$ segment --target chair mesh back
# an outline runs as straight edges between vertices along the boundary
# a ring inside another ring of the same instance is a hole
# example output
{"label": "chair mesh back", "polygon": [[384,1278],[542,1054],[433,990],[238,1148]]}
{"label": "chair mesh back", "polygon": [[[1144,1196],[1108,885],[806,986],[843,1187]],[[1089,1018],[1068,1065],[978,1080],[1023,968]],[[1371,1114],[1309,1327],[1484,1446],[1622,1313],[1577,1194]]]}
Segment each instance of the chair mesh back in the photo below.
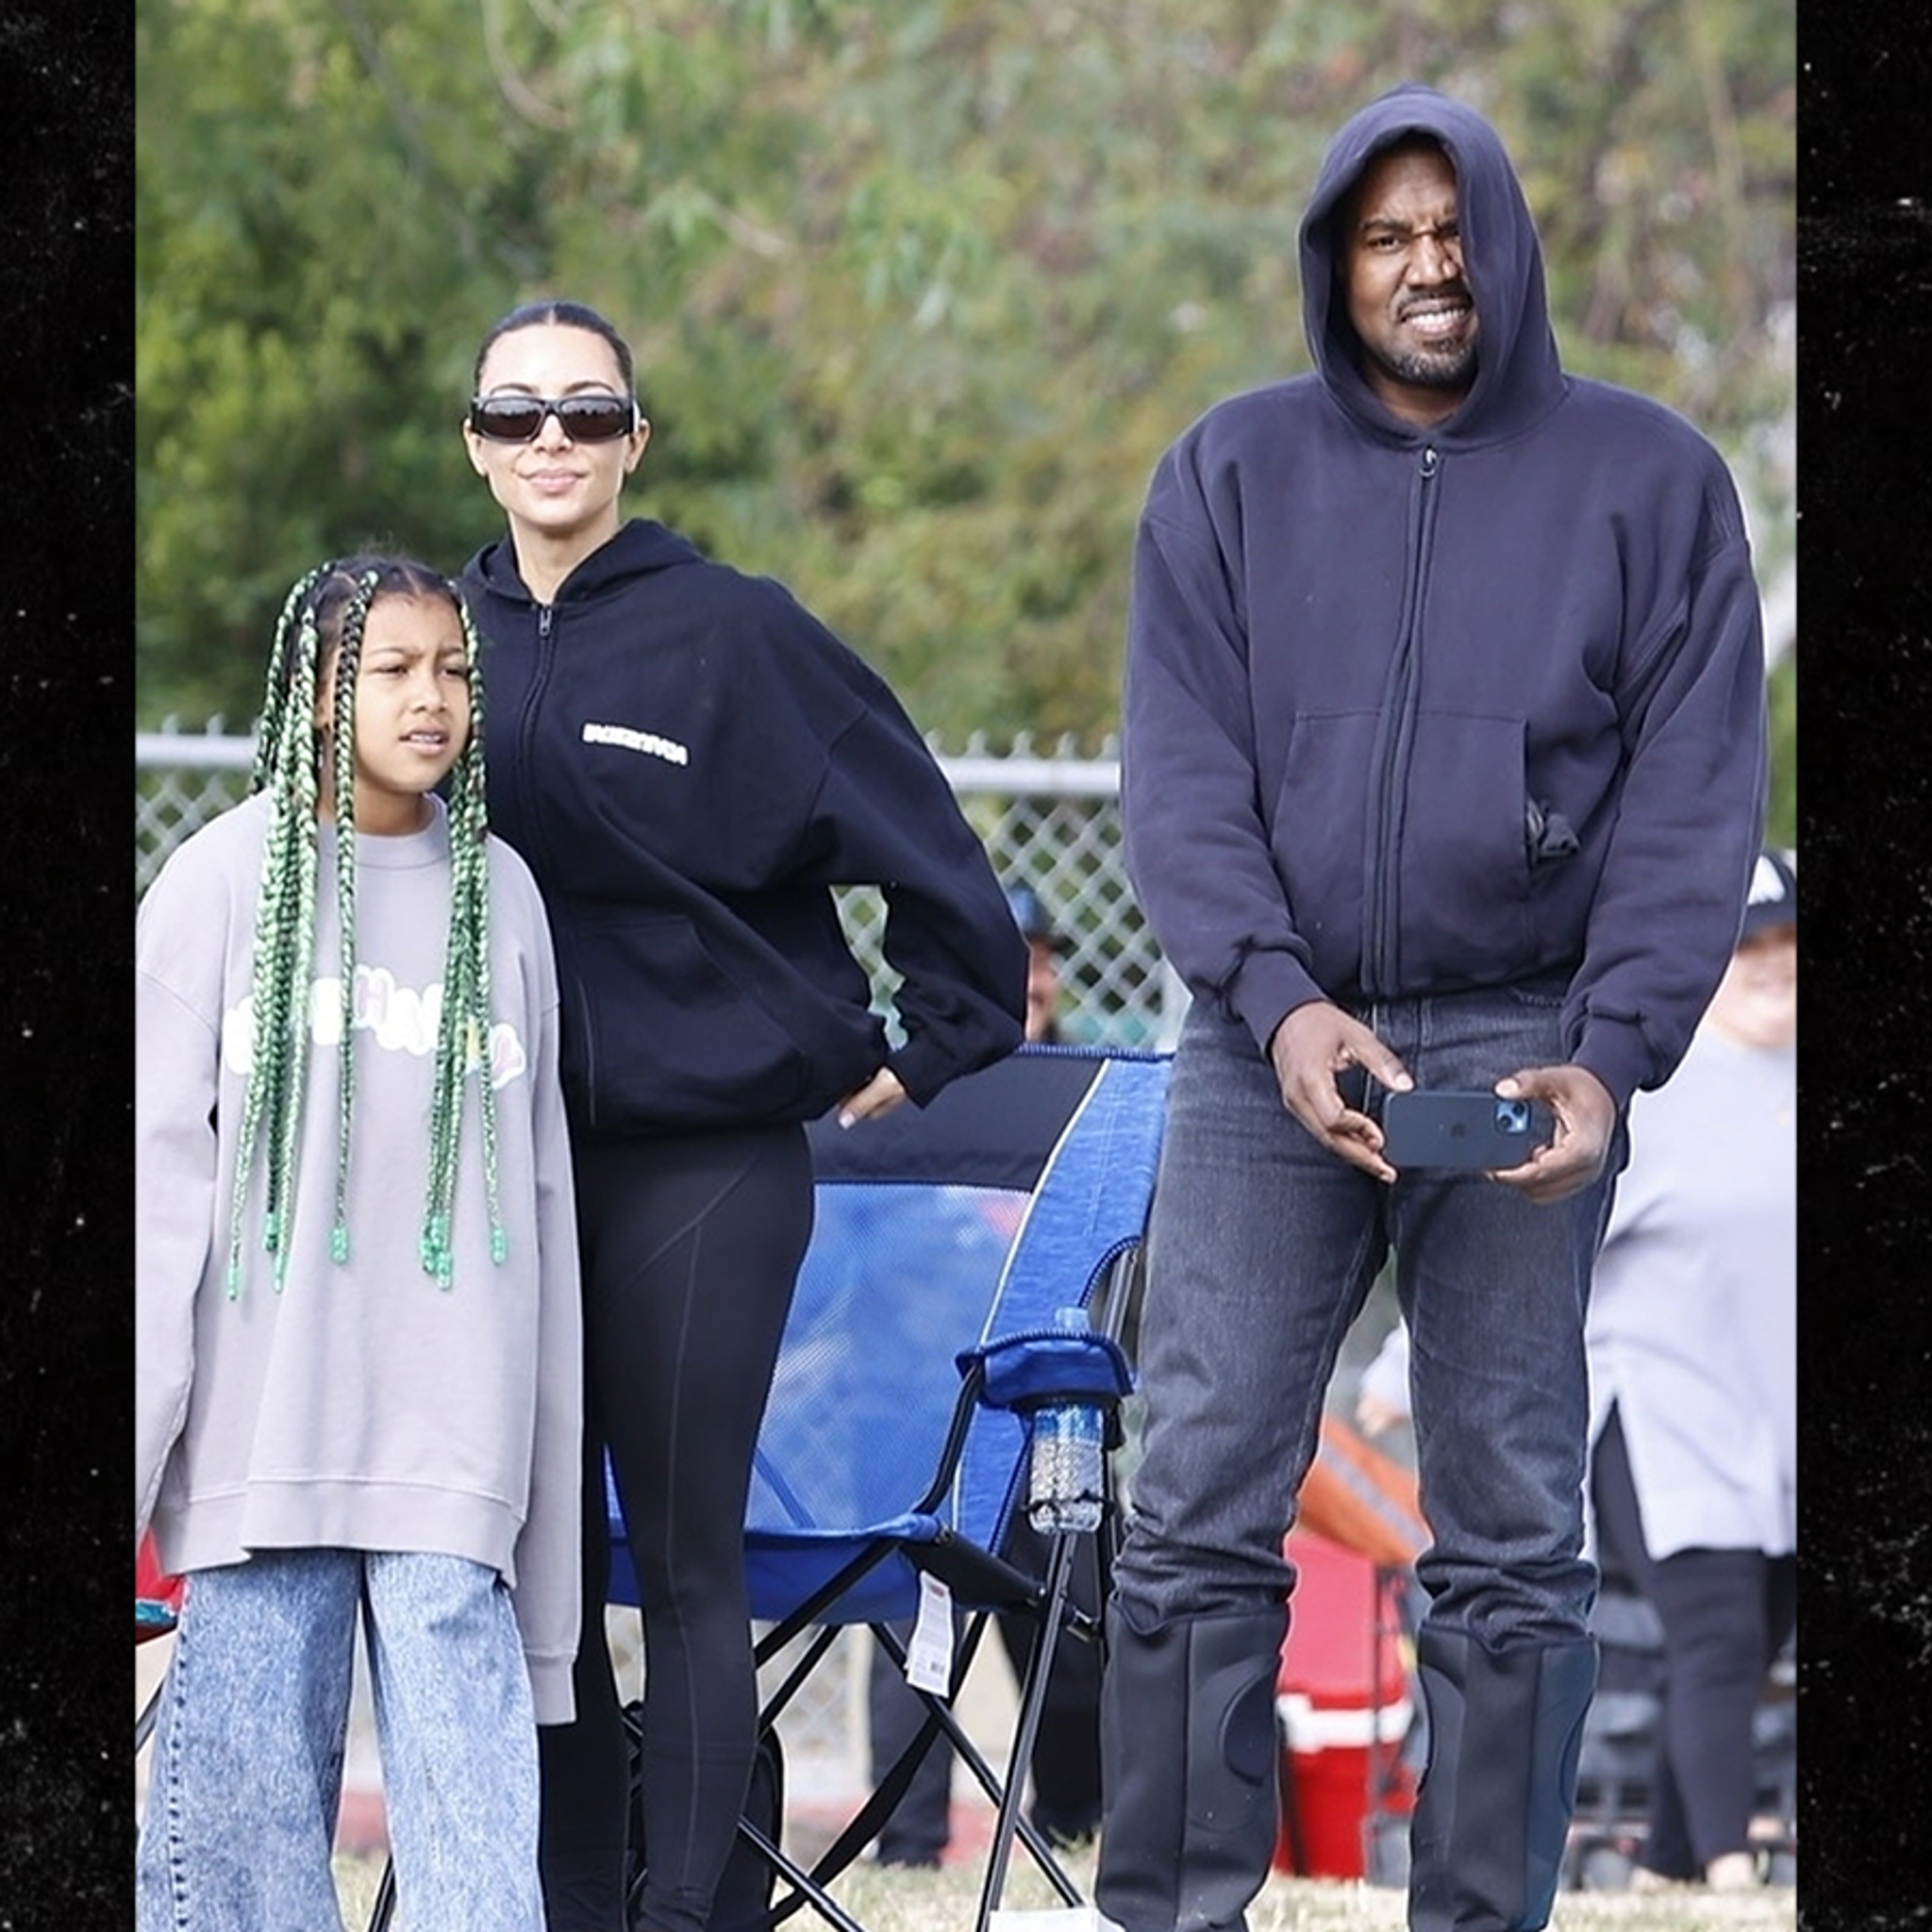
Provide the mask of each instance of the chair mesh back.
{"label": "chair mesh back", "polygon": [[[1037,1182],[980,1341],[1052,1327],[1057,1310],[1065,1307],[1089,1307],[1119,1256],[1140,1244],[1152,1195],[1162,1136],[1169,1061],[1158,1057],[1104,1059],[1052,1152]],[[966,1443],[957,1491],[957,1524],[985,1547],[996,1547],[1024,1479],[1025,1425],[1008,1412],[981,1409]]]}
{"label": "chair mesh back", "polygon": [[854,1181],[819,1184],[815,1232],[801,1274],[757,1452],[747,1524],[749,1531],[844,1530],[888,1523],[908,1510],[926,1487],[939,1459],[960,1385],[954,1353],[977,1340],[990,1313],[1009,1244],[1027,1206],[1026,1194],[1007,1190]]}

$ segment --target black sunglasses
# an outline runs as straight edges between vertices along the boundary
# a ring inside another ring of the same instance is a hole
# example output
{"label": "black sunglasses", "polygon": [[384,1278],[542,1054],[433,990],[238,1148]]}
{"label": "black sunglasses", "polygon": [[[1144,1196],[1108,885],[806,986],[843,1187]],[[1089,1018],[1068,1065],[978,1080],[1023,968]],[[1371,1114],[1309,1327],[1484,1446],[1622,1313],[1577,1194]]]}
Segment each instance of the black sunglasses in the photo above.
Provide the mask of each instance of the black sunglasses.
{"label": "black sunglasses", "polygon": [[635,399],[603,393],[582,393],[555,399],[508,392],[473,398],[467,419],[472,431],[486,440],[516,443],[532,441],[538,437],[546,419],[554,413],[567,437],[575,442],[601,442],[627,436],[638,427],[640,417]]}

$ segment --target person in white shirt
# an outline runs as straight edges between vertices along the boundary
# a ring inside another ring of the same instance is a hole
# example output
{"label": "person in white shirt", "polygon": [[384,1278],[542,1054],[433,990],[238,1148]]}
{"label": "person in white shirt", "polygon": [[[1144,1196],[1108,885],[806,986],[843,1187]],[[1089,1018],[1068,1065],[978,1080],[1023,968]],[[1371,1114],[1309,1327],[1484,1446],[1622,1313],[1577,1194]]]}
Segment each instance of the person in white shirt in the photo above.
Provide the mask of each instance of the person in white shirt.
{"label": "person in white shirt", "polygon": [[[1664,1632],[1665,1680],[1653,1806],[1634,1882],[1638,1888],[1690,1880],[1726,1890],[1757,1884],[1758,1863],[1746,1840],[1756,1785],[1751,1726],[1766,1673],[1795,1627],[1795,1350],[1796,878],[1787,857],[1767,851],[1757,865],[1737,950],[1684,1060],[1667,1085],[1632,1102],[1630,1152],[1595,1273],[1586,1331],[1592,1391],[1592,1498],[1598,1549],[1654,1603]],[[1407,1334],[1399,1324],[1363,1375],[1355,1414],[1371,1434],[1397,1425],[1408,1415]]]}

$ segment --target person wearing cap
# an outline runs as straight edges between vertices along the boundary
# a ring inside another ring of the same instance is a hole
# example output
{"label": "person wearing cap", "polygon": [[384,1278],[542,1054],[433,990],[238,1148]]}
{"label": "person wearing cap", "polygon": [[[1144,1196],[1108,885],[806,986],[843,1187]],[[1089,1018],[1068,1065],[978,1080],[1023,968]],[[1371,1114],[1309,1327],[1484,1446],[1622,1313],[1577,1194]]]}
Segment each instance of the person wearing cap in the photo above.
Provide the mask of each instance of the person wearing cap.
{"label": "person wearing cap", "polygon": [[1756,1792],[1753,1720],[1766,1673],[1793,1629],[1795,1568],[1796,882],[1788,859],[1769,851],[1759,860],[1735,956],[1679,1068],[1667,1084],[1632,1101],[1631,1156],[1598,1263],[1587,1325],[1595,1437],[1592,1490],[1599,1550],[1654,1603],[1663,1629],[1664,1678],[1654,1797],[1636,1882],[1688,1879],[1725,1890],[1759,1881],[1747,1833]]}
{"label": "person wearing cap", "polygon": [[1059,958],[1060,938],[1037,891],[1030,886],[1022,885],[1007,888],[1008,902],[1029,950],[1026,990],[1025,1040],[1035,1042],[1058,1043],[1062,1038],[1058,1014],[1060,996]]}
{"label": "person wearing cap", "polygon": [[[1633,1883],[1702,1882],[1721,1890],[1755,1886],[1760,1874],[1747,1837],[1755,1792],[1753,1721],[1767,1670],[1793,1630],[1795,1563],[1795,1182],[1796,884],[1789,859],[1771,851],[1759,858],[1733,960],[1672,1081],[1633,1100],[1630,1152],[1599,1257],[1586,1329],[1592,1398],[1592,1504],[1600,1559],[1656,1607],[1664,1635],[1665,1677],[1652,1805]],[[1372,1435],[1400,1426],[1408,1419],[1408,1329],[1399,1322],[1362,1377],[1356,1421]]]}

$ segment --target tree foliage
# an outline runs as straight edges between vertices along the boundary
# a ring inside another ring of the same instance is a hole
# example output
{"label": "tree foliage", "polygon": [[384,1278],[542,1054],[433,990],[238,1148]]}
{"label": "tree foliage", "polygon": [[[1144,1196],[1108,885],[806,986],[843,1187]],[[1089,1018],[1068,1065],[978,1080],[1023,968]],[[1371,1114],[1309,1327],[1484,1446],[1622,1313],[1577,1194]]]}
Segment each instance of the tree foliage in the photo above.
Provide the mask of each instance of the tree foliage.
{"label": "tree foliage", "polygon": [[656,439],[632,501],[729,560],[780,576],[883,670],[926,726],[1098,737],[1114,723],[1132,521],[1158,450],[1218,395],[1304,367],[1293,228],[1328,134],[1352,108],[1400,77],[1429,79],[1489,111],[1513,148],[1546,242],[1558,332],[1571,366],[1645,389],[1687,410],[1728,452],[1744,484],[1766,576],[1790,564],[1793,166],[1792,17],[1778,0],[1458,0],[1282,7],[1276,0],[414,0],[375,12],[371,0],[138,0],[142,709],[249,711],[265,621],[283,584],[316,556],[375,535],[454,564],[496,526],[455,436],[476,338],[517,299],[561,291],[599,306],[633,336]]}

